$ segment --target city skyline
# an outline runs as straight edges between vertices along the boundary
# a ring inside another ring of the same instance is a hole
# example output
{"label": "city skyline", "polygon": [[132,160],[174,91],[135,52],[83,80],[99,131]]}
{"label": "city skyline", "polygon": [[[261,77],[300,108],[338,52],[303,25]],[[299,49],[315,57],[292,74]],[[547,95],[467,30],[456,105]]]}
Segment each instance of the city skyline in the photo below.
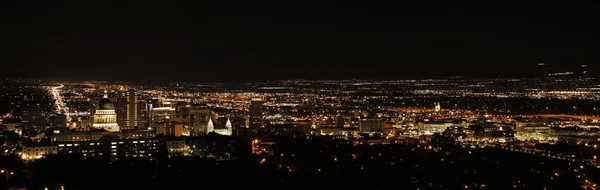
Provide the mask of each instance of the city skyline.
{"label": "city skyline", "polygon": [[600,180],[600,63],[596,5],[554,8],[544,5],[511,7],[466,5],[419,6],[397,3],[326,1],[314,3],[306,1],[166,1],[66,0],[62,1],[6,1],[0,7],[0,185],[4,189],[198,189],[214,187],[234,190],[239,183],[262,189],[303,189],[319,187],[325,189],[569,189],[597,190]]}

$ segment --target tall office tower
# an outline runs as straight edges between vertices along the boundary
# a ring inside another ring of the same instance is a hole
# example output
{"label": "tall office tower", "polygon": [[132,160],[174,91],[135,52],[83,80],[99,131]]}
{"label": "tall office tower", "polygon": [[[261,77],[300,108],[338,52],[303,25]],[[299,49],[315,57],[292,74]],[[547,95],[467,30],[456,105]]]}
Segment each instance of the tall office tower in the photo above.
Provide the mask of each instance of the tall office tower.
{"label": "tall office tower", "polygon": [[151,111],[152,121],[155,122],[173,122],[175,118],[176,114],[175,108],[169,107],[153,107]]}
{"label": "tall office tower", "polygon": [[147,114],[149,114],[149,111],[147,111],[146,102],[143,100],[141,100],[136,103],[138,109],[137,110],[137,124],[138,128],[147,128],[148,126],[145,119]]}
{"label": "tall office tower", "polygon": [[250,119],[249,120],[249,127],[252,128],[258,128],[263,126],[262,110],[263,104],[263,100],[260,98],[252,98],[249,112],[250,112],[249,115]]}
{"label": "tall office tower", "polygon": [[189,120],[190,132],[190,136],[200,136],[207,133],[207,129],[209,122],[211,119],[211,112],[210,110],[202,109],[192,109],[189,111],[190,117],[189,115],[190,122]]}
{"label": "tall office tower", "polygon": [[128,127],[127,122],[128,118],[127,115],[127,99],[125,95],[125,93],[123,93],[118,96],[115,103],[116,109],[115,109],[117,116],[117,121],[118,125],[122,128],[124,128]]}
{"label": "tall office tower", "polygon": [[138,114],[137,95],[135,90],[134,89],[130,89],[127,93],[127,119],[127,127],[134,127],[138,126]]}

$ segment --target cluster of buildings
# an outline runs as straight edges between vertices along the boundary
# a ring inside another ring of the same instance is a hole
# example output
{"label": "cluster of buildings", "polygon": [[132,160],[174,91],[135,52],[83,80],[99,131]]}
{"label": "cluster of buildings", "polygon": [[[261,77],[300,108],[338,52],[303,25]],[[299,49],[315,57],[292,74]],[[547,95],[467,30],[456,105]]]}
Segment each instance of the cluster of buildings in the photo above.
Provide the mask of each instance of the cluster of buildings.
{"label": "cluster of buildings", "polygon": [[[207,136],[213,133],[226,139],[232,135],[233,128],[232,119],[228,117],[220,117],[214,112],[201,105],[177,105],[167,101],[145,100],[141,99],[135,90],[130,90],[120,96],[116,96],[114,101],[108,96],[108,92],[104,91],[103,97],[99,99],[90,98],[90,102],[93,106],[88,115],[71,115],[71,120],[67,121],[66,116],[56,124],[49,122],[48,117],[42,117],[49,112],[37,112],[30,110],[25,111],[21,120],[13,122],[9,120],[3,120],[0,134],[7,134],[12,131],[18,132],[20,140],[8,142],[9,138],[4,138],[3,147],[12,153],[19,154],[23,159],[28,160],[41,158],[46,155],[64,153],[79,154],[85,157],[107,157],[113,159],[118,159],[123,157],[155,159],[161,157],[197,155],[195,156],[209,156],[222,158],[223,155],[215,155],[211,153],[197,143],[198,139]],[[225,140],[223,146],[235,146],[232,141]],[[32,131],[23,131],[24,126],[31,126]],[[225,157],[230,157],[232,153],[227,153]],[[205,154],[198,154],[198,152],[205,152]],[[52,113],[56,115],[67,115]],[[20,152],[17,148],[21,148]]]}
{"label": "cluster of buildings", "polygon": [[[51,94],[55,94],[57,109],[34,107],[23,109],[18,118],[3,118],[1,131],[15,131],[22,137],[36,143],[23,143],[22,158],[32,159],[54,153],[77,153],[86,156],[108,156],[114,159],[121,157],[152,158],[162,155],[190,155],[219,157],[219,154],[205,153],[209,146],[196,139],[214,135],[224,137],[275,141],[279,138],[302,138],[314,135],[353,140],[360,139],[390,139],[407,138],[418,139],[424,136],[443,135],[467,143],[490,143],[520,141],[550,142],[560,140],[594,143],[589,131],[570,130],[570,126],[598,126],[598,121],[564,120],[554,120],[549,118],[515,114],[500,108],[496,111],[463,109],[457,104],[452,105],[442,99],[424,102],[415,95],[426,97],[445,95],[435,93],[443,91],[423,89],[415,90],[412,95],[403,97],[378,94],[391,92],[383,90],[390,85],[409,84],[419,88],[448,81],[426,81],[359,82],[349,81],[316,83],[303,81],[290,81],[279,84],[267,84],[250,92],[234,91],[198,93],[197,85],[184,88],[178,84],[168,87],[144,87],[137,90],[127,90],[122,85],[72,84],[62,87],[62,93],[53,87]],[[341,85],[340,89],[329,89],[328,85]],[[3,147],[11,147],[12,141],[6,141]],[[43,145],[47,148],[34,148]]]}

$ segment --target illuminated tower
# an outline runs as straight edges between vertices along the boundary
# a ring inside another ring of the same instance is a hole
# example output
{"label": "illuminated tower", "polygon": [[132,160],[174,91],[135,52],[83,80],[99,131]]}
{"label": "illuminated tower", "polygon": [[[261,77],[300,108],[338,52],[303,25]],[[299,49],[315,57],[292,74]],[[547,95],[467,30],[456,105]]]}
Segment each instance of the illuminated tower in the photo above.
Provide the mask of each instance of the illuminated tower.
{"label": "illuminated tower", "polygon": [[214,132],[215,128],[213,122],[212,123],[212,119],[213,118],[209,119],[209,121],[207,125],[207,134],[211,132]]}
{"label": "illuminated tower", "polygon": [[211,112],[210,110],[194,108],[190,110],[189,115],[190,136],[199,136],[205,134],[206,134],[207,125],[211,117]]}
{"label": "illuminated tower", "polygon": [[263,100],[260,98],[252,98],[249,112],[249,124],[250,128],[255,128],[262,127],[263,125],[262,110],[263,104]]}
{"label": "illuminated tower", "polygon": [[137,122],[138,117],[138,113],[137,100],[136,92],[134,89],[130,89],[127,93],[127,127],[137,127],[138,125],[138,120]]}
{"label": "illuminated tower", "polygon": [[116,117],[115,107],[111,100],[108,99],[108,96],[106,90],[104,93],[104,98],[99,101],[98,106],[94,115],[94,122],[92,126],[93,128],[102,129],[112,132],[118,132],[121,130],[120,129],[117,123],[117,115]]}
{"label": "illuminated tower", "polygon": [[438,102],[436,103],[435,104],[435,110],[436,112],[441,110],[441,106],[439,102]]}

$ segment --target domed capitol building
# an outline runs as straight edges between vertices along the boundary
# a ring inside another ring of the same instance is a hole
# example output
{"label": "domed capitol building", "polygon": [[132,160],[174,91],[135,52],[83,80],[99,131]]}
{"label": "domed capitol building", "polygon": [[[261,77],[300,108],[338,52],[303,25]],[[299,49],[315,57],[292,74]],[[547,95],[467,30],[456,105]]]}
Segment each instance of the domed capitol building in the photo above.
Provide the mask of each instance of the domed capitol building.
{"label": "domed capitol building", "polygon": [[92,127],[94,128],[101,129],[112,132],[118,132],[121,130],[120,129],[117,123],[117,118],[115,108],[115,106],[112,101],[108,99],[108,96],[106,90],[104,93],[104,98],[99,101],[98,106],[93,117],[93,123]]}

